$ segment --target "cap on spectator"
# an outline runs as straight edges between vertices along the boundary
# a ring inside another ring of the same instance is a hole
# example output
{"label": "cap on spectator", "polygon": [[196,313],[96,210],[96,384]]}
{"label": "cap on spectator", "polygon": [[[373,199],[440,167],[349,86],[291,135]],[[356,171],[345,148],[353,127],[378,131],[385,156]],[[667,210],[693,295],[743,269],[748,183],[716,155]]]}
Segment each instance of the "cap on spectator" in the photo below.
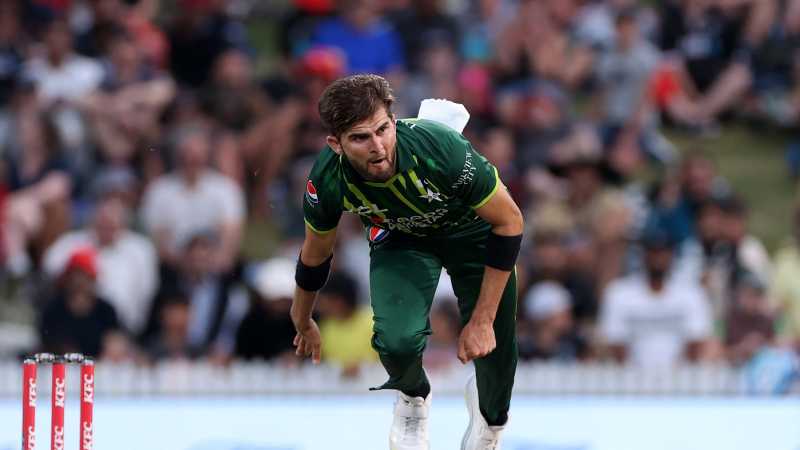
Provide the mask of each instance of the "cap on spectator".
{"label": "cap on spectator", "polygon": [[733,216],[745,216],[747,213],[747,207],[743,199],[736,195],[731,194],[731,195],[724,196],[716,200],[718,206],[725,214]]}
{"label": "cap on spectator", "polygon": [[295,290],[295,271],[296,263],[289,258],[277,257],[265,261],[254,266],[250,273],[249,279],[251,287],[265,300],[277,300],[281,299],[292,298]]}
{"label": "cap on spectator", "polygon": [[299,68],[302,74],[309,76],[321,78],[328,81],[332,81],[344,75],[346,66],[345,57],[341,51],[332,47],[318,46],[310,49],[301,56],[299,62]]}
{"label": "cap on spectator", "polygon": [[571,306],[571,297],[568,291],[564,287],[557,283],[552,281],[545,281],[535,284],[530,290],[525,299],[525,311],[530,318],[539,320],[548,318],[558,313],[568,310]]}
{"label": "cap on spectator", "polygon": [[575,226],[575,218],[571,211],[561,202],[553,201],[544,201],[531,215],[529,223],[532,224],[534,237],[545,236],[563,236],[568,234],[574,230]]}
{"label": "cap on spectator", "polygon": [[308,13],[315,14],[326,14],[332,12],[334,8],[334,0],[294,0],[294,5],[297,9]]}
{"label": "cap on spectator", "polygon": [[552,174],[561,177],[565,176],[567,172],[570,168],[581,167],[593,167],[603,172],[606,168],[606,166],[599,137],[594,129],[588,126],[578,126],[571,135],[560,148],[560,151],[551,155],[547,165]]}
{"label": "cap on spectator", "polygon": [[94,248],[90,247],[81,247],[76,249],[72,252],[62,273],[66,274],[74,270],[79,270],[93,278],[96,278],[98,273],[97,264],[97,254]]}

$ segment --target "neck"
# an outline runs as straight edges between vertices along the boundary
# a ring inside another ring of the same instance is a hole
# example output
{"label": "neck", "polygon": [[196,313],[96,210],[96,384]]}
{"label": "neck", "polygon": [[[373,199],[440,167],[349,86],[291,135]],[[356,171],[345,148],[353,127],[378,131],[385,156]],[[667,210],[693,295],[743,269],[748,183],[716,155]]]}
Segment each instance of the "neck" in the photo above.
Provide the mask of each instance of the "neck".
{"label": "neck", "polygon": [[665,275],[659,275],[651,274],[648,279],[651,290],[655,292],[660,292],[663,290],[665,283]]}
{"label": "neck", "polygon": [[188,186],[193,187],[198,184],[201,175],[201,171],[183,171],[182,177],[184,181]]}
{"label": "neck", "polygon": [[49,53],[47,59],[48,61],[51,66],[56,67],[61,66],[64,62],[66,59],[67,55],[54,53]]}

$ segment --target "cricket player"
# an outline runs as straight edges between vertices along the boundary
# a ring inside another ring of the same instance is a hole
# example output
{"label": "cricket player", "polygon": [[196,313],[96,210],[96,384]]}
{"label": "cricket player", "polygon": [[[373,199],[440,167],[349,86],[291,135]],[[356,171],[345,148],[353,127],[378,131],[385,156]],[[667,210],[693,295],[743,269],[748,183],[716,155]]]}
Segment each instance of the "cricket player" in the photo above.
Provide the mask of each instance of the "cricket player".
{"label": "cricket player", "polygon": [[393,95],[389,82],[377,75],[355,75],[332,82],[319,99],[320,116],[329,133],[326,148],[321,152],[310,174],[303,200],[306,231],[296,270],[297,287],[291,313],[297,333],[294,342],[298,354],[320,361],[320,334],[312,315],[316,294],[328,278],[336,236],[336,227],[343,211],[360,216],[370,243],[370,290],[374,321],[372,343],[390,379],[377,389],[399,390],[389,440],[391,450],[429,450],[427,422],[431,401],[431,388],[421,362],[427,336],[431,334],[429,314],[442,267],[448,270],[458,302],[463,326],[458,342],[458,357],[463,364],[473,360],[476,374],[467,384],[467,402],[471,420],[461,443],[461,450],[499,449],[501,433],[507,421],[517,359],[517,345],[515,333],[516,283],[514,268],[522,237],[523,223],[522,214],[499,178],[497,171],[460,133],[441,123],[422,119],[397,120],[392,113]]}

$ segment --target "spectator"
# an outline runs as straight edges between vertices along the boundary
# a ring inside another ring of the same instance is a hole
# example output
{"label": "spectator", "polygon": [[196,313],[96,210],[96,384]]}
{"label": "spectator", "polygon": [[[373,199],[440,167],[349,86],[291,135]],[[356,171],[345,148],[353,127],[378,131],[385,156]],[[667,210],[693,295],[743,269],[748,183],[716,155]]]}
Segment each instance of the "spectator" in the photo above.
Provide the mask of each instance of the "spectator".
{"label": "spectator", "polygon": [[97,252],[97,289],[100,296],[108,300],[118,313],[120,321],[128,331],[136,335],[142,332],[155,294],[158,287],[158,261],[154,246],[147,238],[128,229],[130,218],[130,210],[120,197],[109,194],[99,199],[96,205],[93,220],[90,226],[84,229],[63,234],[45,253],[43,263],[44,269],[49,275],[54,277],[61,273],[71,254],[78,248],[89,247],[95,248]]}
{"label": "spectator", "polygon": [[161,130],[159,120],[167,105],[175,96],[175,87],[173,81],[144,60],[143,55],[131,37],[120,30],[114,35],[107,38],[107,59],[104,66],[105,72],[101,89],[89,96],[82,102],[82,106],[87,115],[96,145],[101,153],[101,157],[111,164],[118,165],[128,164],[140,152],[148,151],[159,139]]}
{"label": "spectator", "polygon": [[748,227],[748,208],[742,199],[736,196],[729,196],[722,204],[723,209],[722,238],[730,243],[734,260],[732,264],[740,272],[748,273],[758,278],[762,284],[767,284],[770,278],[771,264],[769,256],[762,242],[750,233]]}
{"label": "spectator", "polygon": [[394,19],[398,34],[403,42],[403,47],[407,62],[406,67],[409,72],[414,73],[420,72],[423,67],[424,56],[433,41],[449,48],[457,48],[460,41],[460,32],[457,21],[451,16],[444,13],[443,6],[445,2],[441,0],[413,0],[411,7]]}
{"label": "spectator", "polygon": [[361,365],[378,361],[377,354],[370,344],[372,337],[373,320],[372,312],[369,307],[359,305],[358,292],[358,286],[355,280],[344,274],[336,273],[331,276],[326,285],[320,292],[319,305],[319,310],[321,317],[319,326],[323,344],[322,349],[322,357],[325,362],[341,367],[345,375],[353,375],[357,374]]}
{"label": "spectator", "polygon": [[242,191],[233,181],[209,168],[210,138],[207,130],[197,127],[179,129],[173,146],[178,169],[157,179],[145,191],[142,208],[142,220],[148,232],[155,241],[161,259],[167,266],[180,267],[179,245],[199,232],[211,231],[219,238],[219,245],[215,246],[210,258],[215,271],[221,272],[230,270],[234,267],[241,240],[244,215],[244,201]]}
{"label": "spectator", "polygon": [[662,230],[648,230],[642,240],[645,254],[645,273],[616,280],[607,287],[603,299],[599,327],[601,333],[609,345],[613,356],[619,362],[629,362],[642,367],[651,368],[669,367],[689,361],[704,360],[712,331],[712,322],[707,299],[697,281],[684,278],[672,277],[670,273],[673,259],[673,243],[670,236]]}
{"label": "spectator", "polygon": [[9,103],[22,71],[24,56],[23,49],[23,26],[22,28],[20,6],[14,1],[0,3],[0,107],[5,108]]}
{"label": "spectator", "polygon": [[700,207],[716,198],[721,198],[729,193],[730,189],[726,180],[720,176],[715,162],[711,155],[700,149],[693,149],[688,152],[683,159],[680,167],[681,189],[681,208],[686,210],[691,218],[694,227]]}
{"label": "spectator", "polygon": [[758,278],[766,286],[770,276],[770,259],[762,243],[754,237],[748,234],[746,208],[742,200],[734,196],[726,196],[707,204],[702,210],[700,226],[706,228],[699,233],[706,238],[700,241],[705,242],[704,247],[702,269],[702,279],[710,300],[715,321],[722,322],[728,314],[735,301],[735,294],[740,278],[746,275]]}
{"label": "spectator", "polygon": [[194,0],[180,0],[178,3],[181,13],[176,15],[175,19],[168,29],[168,35],[170,51],[170,71],[179,83],[196,89],[209,81],[214,61],[225,51],[232,48],[246,51],[250,48],[244,25],[230,16],[225,9],[228,2],[220,1]]}
{"label": "spectator", "polygon": [[95,58],[99,58],[106,53],[116,35],[124,30],[122,22],[126,14],[126,6],[122,0],[93,0],[88,3],[91,15],[91,24],[86,31],[79,33],[76,38],[76,50],[80,53],[88,57]]}
{"label": "spectator", "polygon": [[5,188],[9,195],[5,198],[3,231],[4,237],[4,254],[6,258],[6,268],[16,276],[25,275],[33,265],[27,248],[31,246],[35,248],[34,261],[38,260],[41,252],[54,241],[56,237],[69,227],[69,202],[72,186],[57,129],[52,116],[26,109],[18,112],[15,122],[15,140],[8,149],[5,164]]}
{"label": "spectator", "polygon": [[261,89],[255,82],[253,63],[245,53],[236,49],[229,49],[219,55],[213,66],[211,82],[204,90],[207,96],[205,103],[206,113],[217,121],[222,127],[240,132],[252,125],[256,118],[266,113],[266,99]]}
{"label": "spectator", "polygon": [[378,73],[390,76],[404,71],[405,63],[401,39],[390,24],[382,18],[377,0],[345,0],[340,3],[338,15],[320,23],[314,33],[313,41],[314,45],[337,47],[345,53],[348,73]]}
{"label": "spectator", "polygon": [[570,265],[569,256],[568,239],[566,235],[555,232],[542,231],[534,235],[532,245],[529,250],[530,266],[529,278],[531,286],[553,283],[557,284],[561,289],[565,289],[567,293],[565,298],[569,301],[568,309],[576,326],[583,326],[595,322],[598,305],[595,289],[591,275],[580,271]]}
{"label": "spectator", "polygon": [[178,294],[188,299],[189,319],[186,339],[190,355],[197,357],[210,357],[214,363],[226,363],[233,353],[235,348],[236,331],[247,310],[247,296],[244,287],[239,284],[239,270],[221,271],[215,264],[213,255],[217,252],[220,244],[216,235],[212,232],[199,232],[186,238],[181,246],[180,265],[176,268],[165,267],[162,273],[161,290],[151,311],[143,340],[149,339],[162,332],[159,321],[166,320],[162,312],[164,303]]}
{"label": "spectator", "polygon": [[[571,30],[577,11],[577,2],[573,0],[550,0],[541,2],[519,2],[515,16],[499,34],[495,43],[495,63],[500,84],[520,81],[530,78],[544,79],[573,89],[578,86],[587,78],[593,59],[593,53],[587,44],[570,38]],[[530,33],[530,29],[536,29],[537,33]]]}
{"label": "spectator", "polygon": [[595,255],[604,255],[592,263],[597,285],[600,292],[612,280],[624,272],[628,250],[626,238],[632,222],[631,211],[621,192],[604,184],[604,164],[599,147],[580,144],[561,147],[562,153],[555,153],[553,165],[551,169],[556,175],[563,175],[567,191],[564,203],[574,218],[577,231],[587,237]]}
{"label": "spectator", "polygon": [[442,98],[454,100],[459,100],[460,94],[459,84],[453,81],[458,78],[459,70],[459,61],[454,47],[444,41],[429,41],[424,49],[419,50],[419,64],[424,70],[411,74],[404,89],[406,93],[404,102],[398,105],[398,114],[402,117],[416,117],[421,101],[427,98]]}
{"label": "spectator", "polygon": [[154,361],[166,361],[188,360],[197,357],[196,350],[192,348],[188,339],[190,323],[190,306],[189,299],[180,292],[168,292],[162,297],[158,314],[158,332],[143,344],[150,359]]}
{"label": "spectator", "polygon": [[764,40],[775,17],[777,1],[771,0],[745,0],[736,2],[683,0],[664,3],[661,18],[661,49],[677,52],[678,58],[677,78],[680,88],[697,106],[688,119],[696,124],[706,125],[733,106],[751,86],[752,78],[749,68],[749,49],[758,47]]}
{"label": "spectator", "polygon": [[289,312],[295,287],[294,274],[296,264],[292,260],[281,258],[273,258],[254,267],[250,283],[253,289],[249,311],[241,323],[236,334],[236,357],[248,359],[278,360],[287,364],[296,364],[298,360],[295,356],[292,343],[295,336],[295,330],[289,316]]}
{"label": "spectator", "polygon": [[800,271],[800,207],[795,207],[792,223],[792,236],[788,243],[779,250],[775,258],[775,268],[771,282],[769,295],[773,309],[785,318],[778,328],[780,339],[800,350],[800,279],[798,275]]}
{"label": "spectator", "polygon": [[782,126],[789,126],[796,121],[800,112],[800,99],[794,91],[799,81],[798,76],[798,58],[800,50],[800,1],[789,0],[779,3],[780,12],[767,37],[761,45],[755,49],[750,68],[753,78],[752,93],[747,106],[750,114],[757,119],[764,120]]}
{"label": "spectator", "polygon": [[619,152],[622,145],[633,145],[648,153],[657,160],[665,156],[659,155],[652,144],[659,139],[655,134],[656,118],[649,95],[649,83],[660,57],[656,48],[642,37],[637,22],[637,9],[625,9],[618,13],[616,19],[616,38],[614,48],[598,56],[597,73],[600,109],[603,128],[603,137],[604,147]]}
{"label": "spectator", "polygon": [[734,294],[734,302],[728,313],[725,324],[725,341],[727,357],[733,364],[742,364],[751,359],[761,348],[772,344],[774,337],[774,323],[766,293],[766,286],[758,277],[751,274],[746,274],[739,278]]}
{"label": "spectator", "polygon": [[96,295],[97,259],[96,251],[90,248],[81,248],[75,250],[70,256],[59,281],[58,295],[50,300],[42,313],[39,325],[39,330],[42,351],[57,353],[76,352],[95,357],[100,356],[103,350],[103,342],[110,334],[120,329],[116,313],[112,305]]}
{"label": "spectator", "polygon": [[520,334],[520,357],[524,359],[554,360],[561,362],[574,362],[587,358],[588,348],[585,339],[579,335],[573,318],[572,307],[573,302],[568,291],[560,285],[552,281],[545,281],[533,285],[524,300],[524,313],[518,333]]}
{"label": "spectator", "polygon": [[154,21],[159,9],[159,0],[128,0],[128,11],[124,18],[125,27],[143,53],[150,64],[159,69],[166,69],[169,62],[169,43],[166,35]]}
{"label": "spectator", "polygon": [[26,71],[35,84],[39,95],[45,105],[49,105],[78,100],[91,93],[101,85],[103,75],[102,68],[96,60],[75,54],[72,44],[72,36],[67,22],[63,19],[55,18],[44,29],[43,40],[45,45],[43,57],[34,57],[26,62]]}

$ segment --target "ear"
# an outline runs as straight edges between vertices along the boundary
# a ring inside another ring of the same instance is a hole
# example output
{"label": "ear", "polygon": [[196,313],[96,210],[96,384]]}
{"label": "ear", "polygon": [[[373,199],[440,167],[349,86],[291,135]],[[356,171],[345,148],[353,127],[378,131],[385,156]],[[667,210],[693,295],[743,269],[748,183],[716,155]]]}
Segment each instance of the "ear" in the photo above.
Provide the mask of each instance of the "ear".
{"label": "ear", "polygon": [[334,152],[340,155],[342,154],[342,149],[341,145],[339,141],[335,136],[329,135],[326,138],[326,142],[331,148]]}

